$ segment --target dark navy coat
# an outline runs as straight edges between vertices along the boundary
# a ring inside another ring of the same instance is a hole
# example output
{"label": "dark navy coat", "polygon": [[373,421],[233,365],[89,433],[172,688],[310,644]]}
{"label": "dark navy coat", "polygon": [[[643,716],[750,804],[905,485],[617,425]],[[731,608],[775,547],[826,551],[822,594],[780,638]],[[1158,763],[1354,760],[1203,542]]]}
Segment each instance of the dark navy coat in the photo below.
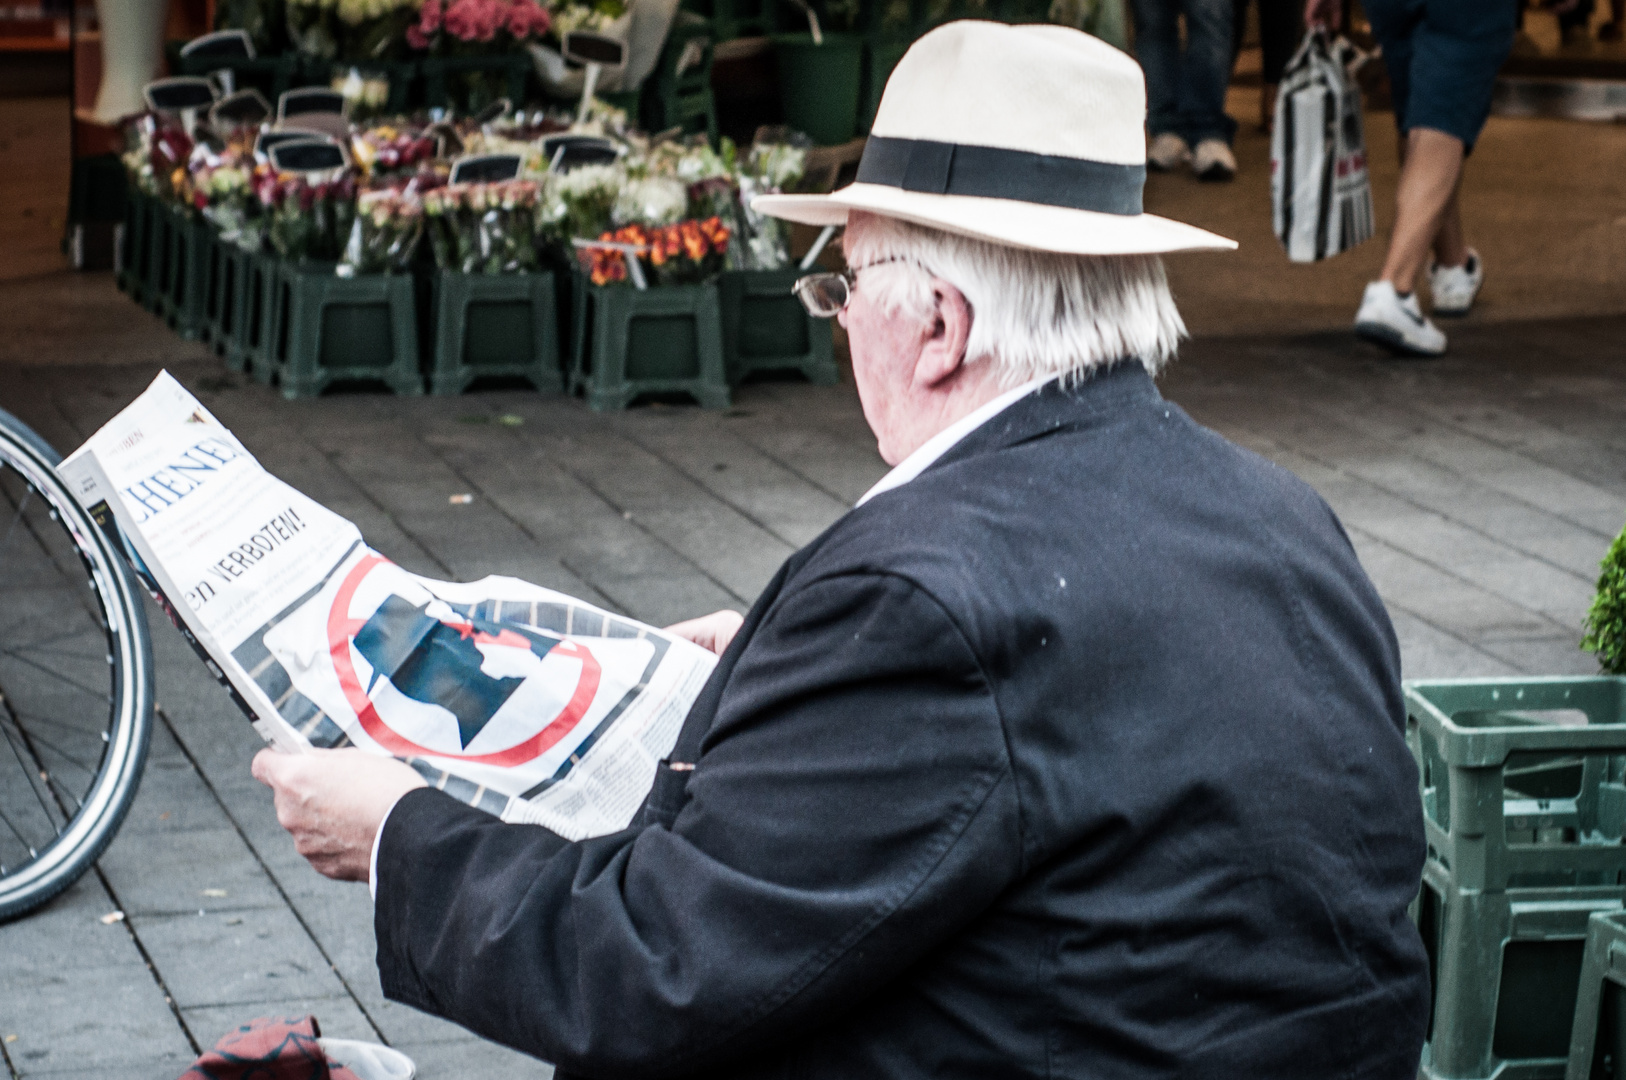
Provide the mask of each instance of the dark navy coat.
{"label": "dark navy coat", "polygon": [[661,769],[638,825],[614,835],[572,844],[539,827],[506,825],[430,789],[408,793],[389,817],[380,846],[376,924],[385,993],[558,1064],[561,1076],[891,1078],[1414,1078],[1428,1009],[1426,956],[1405,911],[1418,887],[1424,844],[1415,769],[1404,742],[1397,644],[1383,607],[1330,508],[1295,476],[1216,436],[1162,398],[1139,364],[1122,364],[1067,392],[1053,384],[996,415],[916,479],[855,509],[788,561],[757,602],[694,709],[671,759],[694,770]]}

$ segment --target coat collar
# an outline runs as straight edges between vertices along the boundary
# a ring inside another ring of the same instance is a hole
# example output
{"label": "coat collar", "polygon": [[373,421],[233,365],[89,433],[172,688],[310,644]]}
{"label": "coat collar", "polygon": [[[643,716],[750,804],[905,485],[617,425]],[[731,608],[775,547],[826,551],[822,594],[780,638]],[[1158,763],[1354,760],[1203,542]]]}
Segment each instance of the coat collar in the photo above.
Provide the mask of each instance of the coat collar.
{"label": "coat collar", "polygon": [[1063,430],[1083,430],[1106,423],[1136,405],[1150,405],[1163,400],[1151,375],[1137,359],[1130,358],[1096,370],[1082,382],[1067,386],[1054,380],[1011,404],[965,436],[923,472],[927,474],[950,463],[1008,448]]}

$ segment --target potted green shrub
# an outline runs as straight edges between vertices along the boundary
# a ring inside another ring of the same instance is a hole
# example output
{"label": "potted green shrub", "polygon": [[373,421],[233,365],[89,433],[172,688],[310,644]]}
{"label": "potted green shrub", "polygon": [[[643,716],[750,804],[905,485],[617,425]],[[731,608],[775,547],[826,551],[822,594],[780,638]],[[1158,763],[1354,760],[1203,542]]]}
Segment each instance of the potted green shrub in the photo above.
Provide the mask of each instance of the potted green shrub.
{"label": "potted green shrub", "polygon": [[1626,529],[1611,544],[1602,562],[1596,595],[1586,618],[1581,648],[1596,654],[1602,671],[1607,674],[1626,675]]}

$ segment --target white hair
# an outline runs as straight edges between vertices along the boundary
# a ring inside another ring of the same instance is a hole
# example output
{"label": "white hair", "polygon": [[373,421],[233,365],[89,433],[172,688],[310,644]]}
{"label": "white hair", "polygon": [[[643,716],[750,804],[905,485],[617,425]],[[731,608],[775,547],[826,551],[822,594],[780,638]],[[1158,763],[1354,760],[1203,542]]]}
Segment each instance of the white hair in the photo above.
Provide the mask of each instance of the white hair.
{"label": "white hair", "polygon": [[870,291],[888,314],[925,318],[934,308],[931,277],[947,280],[962,292],[974,314],[965,356],[968,362],[990,361],[997,366],[999,384],[1011,388],[1040,377],[1062,375],[1065,381],[1083,380],[1093,369],[1133,356],[1155,375],[1173,356],[1186,329],[1172,298],[1161,259],[1154,255],[1084,256],[1050,253],[1000,245],[884,216],[854,212],[846,238],[846,260],[854,268],[891,259],[864,272],[859,287]]}

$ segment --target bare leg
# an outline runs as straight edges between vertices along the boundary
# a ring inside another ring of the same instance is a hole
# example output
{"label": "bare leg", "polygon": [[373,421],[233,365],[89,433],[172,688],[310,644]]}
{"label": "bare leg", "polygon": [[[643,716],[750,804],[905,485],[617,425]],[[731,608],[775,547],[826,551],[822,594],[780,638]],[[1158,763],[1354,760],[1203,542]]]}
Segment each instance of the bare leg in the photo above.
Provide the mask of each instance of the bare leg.
{"label": "bare leg", "polygon": [[1444,211],[1432,248],[1435,263],[1442,267],[1457,267],[1465,264],[1468,258],[1459,206],[1461,180],[1459,172],[1458,183],[1454,188]]}
{"label": "bare leg", "polygon": [[[1455,194],[1461,174],[1464,155],[1464,144],[1454,137],[1433,129],[1417,128],[1409,132],[1402,154],[1402,166],[1397,195],[1397,218],[1381,277],[1402,294],[1411,293],[1455,200]],[[1459,249],[1462,241],[1460,219],[1453,214],[1453,242]]]}

